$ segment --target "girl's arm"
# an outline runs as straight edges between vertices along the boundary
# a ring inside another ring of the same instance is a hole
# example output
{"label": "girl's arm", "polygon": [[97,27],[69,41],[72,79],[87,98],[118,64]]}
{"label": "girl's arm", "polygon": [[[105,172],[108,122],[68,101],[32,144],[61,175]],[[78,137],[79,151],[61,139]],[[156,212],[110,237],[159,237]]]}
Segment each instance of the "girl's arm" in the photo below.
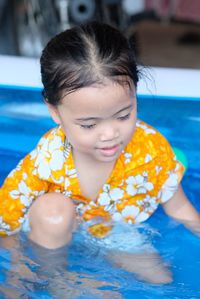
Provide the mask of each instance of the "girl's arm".
{"label": "girl's arm", "polygon": [[48,188],[48,183],[41,179],[36,175],[34,175],[34,161],[29,154],[22,160],[12,172],[8,175],[0,189],[0,236],[9,235],[19,231],[21,224],[25,221],[25,217],[32,203],[32,201],[44,193],[45,193]]}
{"label": "girl's arm", "polygon": [[162,204],[163,207],[166,214],[185,224],[185,226],[200,236],[200,216],[199,214],[190,202],[186,196],[180,184],[177,191],[174,195],[170,200],[165,203]]}
{"label": "girl's arm", "polygon": [[33,201],[41,195],[47,192],[53,192],[56,190],[63,190],[65,171],[64,164],[65,158],[63,153],[64,151],[64,141],[65,137],[63,132],[59,126],[49,131],[42,137],[34,150],[24,158],[8,176],[0,189],[0,236],[10,235],[20,230],[21,226],[25,221],[30,207]]}

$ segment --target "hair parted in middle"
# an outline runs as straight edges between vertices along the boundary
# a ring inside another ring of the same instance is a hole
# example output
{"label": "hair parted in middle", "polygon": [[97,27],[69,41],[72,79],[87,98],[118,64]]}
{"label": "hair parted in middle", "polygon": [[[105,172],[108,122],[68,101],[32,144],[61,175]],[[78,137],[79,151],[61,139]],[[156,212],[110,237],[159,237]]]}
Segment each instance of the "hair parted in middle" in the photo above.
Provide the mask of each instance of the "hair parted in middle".
{"label": "hair parted in middle", "polygon": [[77,26],[60,33],[50,40],[43,51],[40,59],[42,82],[44,87],[43,94],[46,101],[55,106],[59,104],[64,96],[81,88],[91,86],[97,84],[104,84],[108,79],[119,84],[125,84],[137,86],[139,73],[136,62],[134,50],[129,42],[123,34],[118,30],[109,25],[96,22],[91,22],[80,26]]}

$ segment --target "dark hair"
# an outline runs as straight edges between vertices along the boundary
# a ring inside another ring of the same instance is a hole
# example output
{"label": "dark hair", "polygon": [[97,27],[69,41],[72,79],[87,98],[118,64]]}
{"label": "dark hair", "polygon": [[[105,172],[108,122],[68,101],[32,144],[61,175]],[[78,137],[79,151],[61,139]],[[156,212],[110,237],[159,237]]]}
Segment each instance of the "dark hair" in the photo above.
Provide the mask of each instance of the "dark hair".
{"label": "dark hair", "polygon": [[74,27],[59,34],[50,40],[43,51],[40,59],[42,82],[44,87],[43,94],[47,102],[53,105],[57,105],[64,96],[80,88],[97,84],[104,84],[105,79],[109,79],[120,84],[127,83],[137,87],[138,77],[138,72],[134,52],[130,44],[120,31],[106,24],[92,22],[80,26]]}

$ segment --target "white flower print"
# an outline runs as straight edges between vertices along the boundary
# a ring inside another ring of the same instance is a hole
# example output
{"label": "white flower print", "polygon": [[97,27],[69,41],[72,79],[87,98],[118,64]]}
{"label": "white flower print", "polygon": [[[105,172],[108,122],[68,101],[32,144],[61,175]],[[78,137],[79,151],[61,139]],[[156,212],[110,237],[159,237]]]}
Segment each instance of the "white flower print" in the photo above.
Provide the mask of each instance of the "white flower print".
{"label": "white flower print", "polygon": [[68,190],[64,191],[63,194],[67,197],[71,197],[72,193],[72,191]]}
{"label": "white flower print", "polygon": [[127,164],[131,162],[132,154],[130,153],[124,153],[125,159],[125,164]]}
{"label": "white flower print", "polygon": [[179,170],[180,166],[181,165],[177,163],[175,168],[175,172]]}
{"label": "white flower print", "polygon": [[75,168],[67,171],[67,175],[71,178],[73,178],[77,177],[77,173]]}
{"label": "white flower print", "polygon": [[121,213],[122,215],[122,217],[127,218],[125,217],[130,217],[134,219],[136,218],[140,211],[140,210],[137,206],[133,205],[129,205],[127,206],[123,209]]}
{"label": "white flower print", "polygon": [[158,205],[157,200],[156,202],[156,197],[151,197],[148,195],[142,200],[138,200],[137,202],[138,206],[142,207],[143,209],[143,211],[136,217],[135,221],[138,222],[142,222],[149,218],[149,215],[153,213],[156,209]]}
{"label": "white flower print", "polygon": [[143,211],[136,217],[135,222],[138,223],[143,222],[149,218],[149,214]]}
{"label": "white flower print", "polygon": [[156,134],[156,131],[152,129],[147,127],[147,129],[145,129],[146,134]]}
{"label": "white flower print", "polygon": [[46,144],[47,143],[47,139],[43,137],[42,137],[39,142],[38,146],[33,150],[29,153],[30,157],[30,160],[35,160],[35,159],[43,146],[43,144]]}
{"label": "white flower print", "polygon": [[158,204],[156,200],[156,197],[151,197],[148,195],[142,200],[138,200],[137,203],[140,206],[142,206],[145,212],[149,212],[151,213],[157,208]]}
{"label": "white flower print", "polygon": [[27,173],[23,172],[22,176],[23,180],[26,180],[28,177]]}
{"label": "white flower print", "polygon": [[162,187],[161,192],[161,198],[162,202],[165,202],[169,200],[174,194],[178,188],[178,175],[176,173],[172,173],[168,176],[170,177],[167,179]]}
{"label": "white flower print", "polygon": [[110,185],[108,184],[104,184],[103,186],[103,190],[106,192],[108,192],[110,189]]}
{"label": "white flower print", "polygon": [[66,177],[64,182],[64,186],[65,190],[70,186],[70,182],[68,178]]}
{"label": "white flower print", "polygon": [[28,187],[27,186],[25,182],[23,181],[21,181],[18,185],[18,190],[12,190],[10,193],[11,197],[15,199],[20,198],[20,200],[24,205],[28,207],[29,205],[30,207],[31,202],[29,200],[30,195],[31,191],[32,190]]}
{"label": "white flower print", "polygon": [[[38,152],[35,162],[35,166],[40,177],[44,179],[48,179],[51,175],[52,170],[53,171],[57,171],[62,169],[64,161],[63,150],[62,152],[61,148],[63,145],[62,141],[60,136],[55,136],[53,140],[51,140],[45,139],[40,149]],[[59,183],[63,182],[63,178],[59,178],[59,180],[54,180]]]}
{"label": "white flower print", "polygon": [[142,128],[144,130],[146,134],[156,134],[156,131],[150,127],[148,127],[148,126],[144,124],[139,121],[137,121],[136,126]]}
{"label": "white flower print", "polygon": [[18,221],[21,225],[23,232],[26,232],[27,233],[31,231],[31,229],[29,221],[28,214],[25,214],[24,217],[20,217]]}
{"label": "white flower print", "polygon": [[154,187],[152,183],[147,181],[148,177],[148,174],[145,172],[143,172],[143,177],[141,174],[134,176],[130,176],[126,181],[127,185],[126,190],[129,195],[133,196],[137,194],[144,194],[148,191],[151,191]]}
{"label": "white flower print", "polygon": [[13,177],[16,172],[21,170],[22,161],[20,161],[16,167],[16,168],[11,171],[7,177]]}
{"label": "white flower print", "polygon": [[20,217],[18,220],[18,221],[20,224],[24,223],[25,219],[25,217]]}
{"label": "white flower print", "polygon": [[39,145],[38,147],[31,151],[29,155],[30,155],[30,160],[34,160],[36,157],[39,151]]}
{"label": "white flower print", "polygon": [[122,189],[118,188],[114,188],[110,190],[110,194],[111,200],[116,201],[119,199],[123,198],[124,192]]}
{"label": "white flower print", "polygon": [[98,203],[101,205],[105,206],[110,204],[110,199],[111,201],[109,194],[105,192],[104,192],[102,193],[101,193],[98,199]]}
{"label": "white flower print", "polygon": [[90,201],[88,206],[91,208],[92,207],[96,207],[97,206],[95,202],[94,201]]}
{"label": "white flower print", "polygon": [[67,139],[66,139],[64,143],[64,154],[65,158],[68,158],[70,154],[71,150],[71,145]]}
{"label": "white flower print", "polygon": [[64,182],[64,178],[65,177],[61,176],[57,179],[54,177],[53,178],[54,182],[58,184],[60,184]]}
{"label": "white flower print", "polygon": [[4,222],[2,217],[0,217],[0,232],[1,230],[5,231],[9,231],[10,229],[10,225],[9,225]]}
{"label": "white flower print", "polygon": [[122,189],[118,188],[114,188],[110,190],[110,185],[106,184],[105,184],[103,188],[104,192],[101,193],[98,199],[98,203],[103,206],[106,206],[115,203],[120,199],[123,198],[124,192]]}
{"label": "white flower print", "polygon": [[41,195],[45,193],[45,191],[33,191],[26,185],[25,181],[22,180],[18,185],[18,190],[14,190],[10,191],[10,195],[13,199],[17,199],[19,198],[21,203],[26,207],[29,207],[32,203],[33,199],[40,196]]}
{"label": "white flower print", "polygon": [[156,171],[157,176],[158,175],[162,169],[162,167],[157,165],[156,165],[155,169]]}
{"label": "white flower print", "polygon": [[112,220],[117,222],[122,220],[122,216],[121,213],[117,212],[115,212],[112,216]]}
{"label": "white flower print", "polygon": [[144,161],[146,162],[144,163],[147,163],[152,160],[152,156],[149,154],[147,154]]}

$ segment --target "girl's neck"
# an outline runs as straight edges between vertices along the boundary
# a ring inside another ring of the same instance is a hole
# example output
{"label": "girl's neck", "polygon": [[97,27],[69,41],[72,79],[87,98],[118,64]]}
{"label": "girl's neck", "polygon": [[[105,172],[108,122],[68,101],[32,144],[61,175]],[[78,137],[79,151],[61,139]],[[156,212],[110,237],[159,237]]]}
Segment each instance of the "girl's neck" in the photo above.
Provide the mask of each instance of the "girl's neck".
{"label": "girl's neck", "polygon": [[110,176],[115,165],[116,161],[108,162],[110,163],[106,162],[97,161],[86,156],[75,153],[73,153],[73,156],[79,184],[81,191],[81,192],[85,197],[89,198],[94,201],[98,198],[99,193],[103,186],[106,182]]}
{"label": "girl's neck", "polygon": [[101,168],[106,169],[111,169],[113,168],[115,164],[117,159],[113,161],[109,162],[107,162],[99,161],[93,158],[88,155],[85,155],[75,151],[72,148],[72,153],[75,165],[82,165],[84,168],[84,166],[89,167],[92,169],[98,169],[100,170]]}

